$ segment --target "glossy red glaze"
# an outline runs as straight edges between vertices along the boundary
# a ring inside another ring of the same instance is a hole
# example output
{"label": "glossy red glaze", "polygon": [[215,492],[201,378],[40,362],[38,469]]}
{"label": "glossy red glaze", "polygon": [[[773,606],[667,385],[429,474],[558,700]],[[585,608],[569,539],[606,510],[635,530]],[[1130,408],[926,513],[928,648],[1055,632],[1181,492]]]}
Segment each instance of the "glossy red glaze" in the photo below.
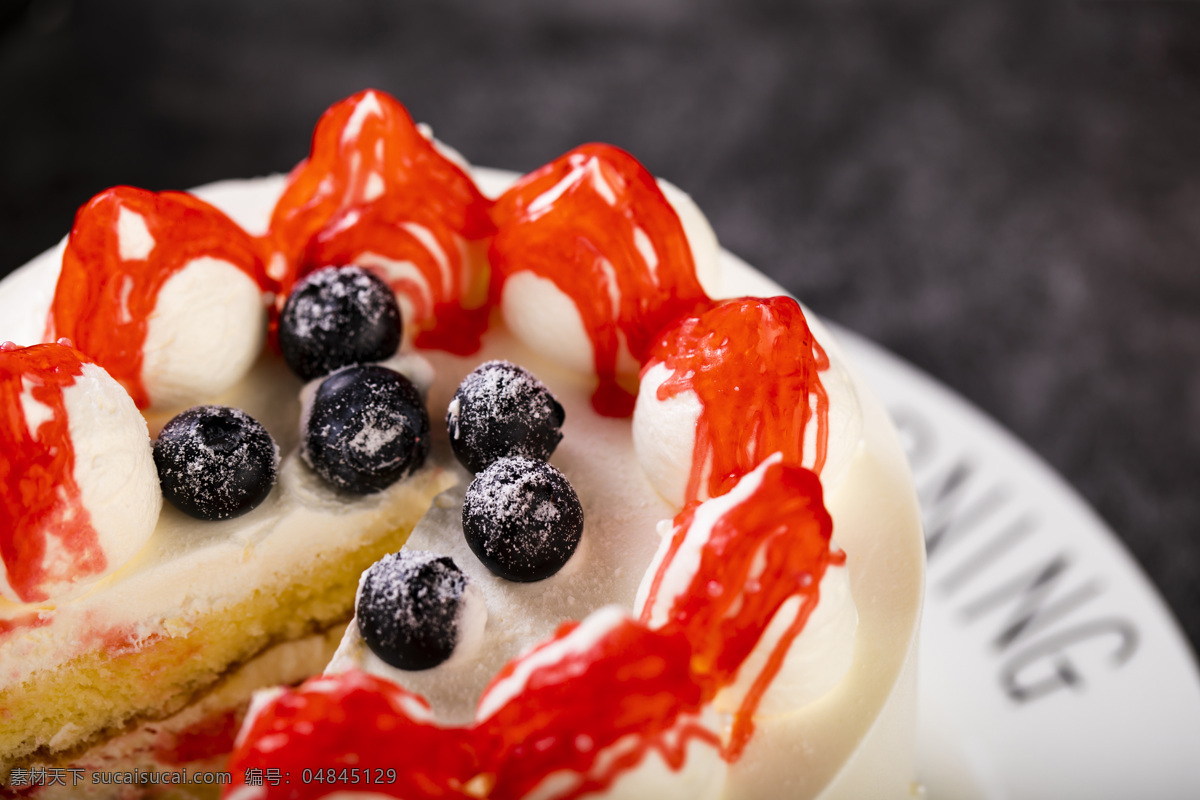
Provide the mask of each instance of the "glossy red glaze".
{"label": "glossy red glaze", "polygon": [[[485,703],[490,692],[516,690],[510,699],[475,727],[490,745],[489,774],[496,776],[491,798],[523,798],[553,773],[565,769],[581,777],[579,785],[557,796],[570,799],[605,789],[655,751],[675,770],[683,766],[688,744],[695,738],[717,748],[717,736],[696,721],[705,700],[703,688],[690,671],[691,652],[688,641],[681,635],[657,633],[630,618],[612,616],[606,628],[595,618],[562,626],[553,638],[509,664],[498,674],[484,694]],[[522,685],[508,687],[525,662],[538,663],[547,648],[556,648],[547,663],[534,668]],[[621,742],[620,756],[610,760],[599,755]]]}
{"label": "glossy red glaze", "polygon": [[[63,390],[75,384],[89,358],[78,351],[60,344],[46,344],[0,351],[0,439],[5,457],[0,458],[0,553],[9,586],[22,602],[35,602],[47,600],[52,586],[104,572],[107,562],[74,476],[75,460]],[[45,417],[34,431],[29,429],[24,403],[37,403]],[[66,553],[70,558],[46,558],[56,551]]]}
{"label": "glossy red glaze", "polygon": [[487,268],[467,253],[467,242],[486,238],[492,231],[488,202],[462,168],[442,155],[420,131],[402,105],[386,93],[368,89],[330,107],[317,123],[309,157],[294,169],[274,210],[267,242],[271,254],[268,265],[282,300],[298,278],[319,267],[355,263],[372,268],[399,293],[408,297],[415,313],[404,323],[418,331],[416,345],[465,354],[475,351],[487,322],[486,295]]}
{"label": "glossy red glaze", "polygon": [[155,744],[154,753],[157,761],[163,765],[180,766],[226,754],[231,751],[243,716],[238,710],[228,710],[201,720],[175,733],[161,732]]}
{"label": "glossy red glaze", "polygon": [[[687,391],[695,392],[701,405],[686,496],[687,501],[722,495],[769,455],[781,451],[787,464],[802,465],[805,435],[810,425],[817,425],[816,446],[810,462],[814,471],[820,474],[826,458],[829,401],[818,373],[829,368],[829,358],[811,333],[799,304],[790,297],[740,299],[723,303],[699,315],[686,318],[660,336],[652,348],[642,374],[658,363],[664,364],[672,373],[657,389],[657,398],[662,401]],[[707,485],[703,485],[705,464],[711,464]]]}
{"label": "glossy red glaze", "polygon": [[[593,348],[595,368],[600,383],[592,402],[598,412],[612,417],[632,414],[634,394],[618,382],[618,353],[622,334],[632,357],[641,364],[661,330],[680,316],[696,313],[710,303],[698,281],[690,247],[680,220],[649,172],[629,154],[610,145],[588,143],[523,177],[497,200],[493,213],[498,228],[489,252],[494,271],[493,302],[498,302],[505,281],[517,272],[528,271],[551,282],[575,304]],[[638,246],[639,237],[653,249],[657,263],[650,265]]]}
{"label": "glossy red glaze", "polygon": [[[258,797],[297,800],[323,797],[339,788],[409,798],[435,797],[465,798],[464,784],[481,771],[481,749],[473,732],[435,727],[423,719],[424,700],[389,682],[362,672],[354,671],[310,679],[297,689],[285,689],[248,720],[239,736],[241,743],[233,752],[228,766],[235,782],[225,790],[226,798],[244,782],[246,769],[279,769],[290,774],[288,784],[262,786]],[[304,780],[304,770],[324,770],[358,769],[358,782],[334,787],[326,781]],[[375,769],[394,768],[394,780],[387,783]],[[395,768],[401,756],[405,762],[402,768]]]}
{"label": "glossy red glaze", "polygon": [[[192,195],[178,192],[155,193],[129,187],[114,187],[97,195],[79,210],[64,255],[49,321],[50,335],[68,337],[126,388],[140,409],[151,403],[142,381],[143,348],[151,315],[166,281],[196,258],[208,257],[233,264],[262,285],[265,276],[255,241],[219,210]],[[147,249],[135,241],[131,231],[143,226],[153,242]],[[120,236],[123,218],[129,238],[123,254]]]}
{"label": "glossy red glaze", "polygon": [[[814,472],[784,463],[769,464],[752,494],[714,522],[690,585],[675,598],[662,631],[685,634],[693,649],[692,669],[713,697],[721,687],[730,684],[780,607],[792,596],[801,597],[800,609],[782,639],[774,646],[765,669],[757,678],[737,713],[727,755],[735,759],[751,736],[755,709],[782,664],[786,654],[819,601],[819,585],[829,565],[844,565],[846,554],[829,550],[833,522],[824,506],[821,483]],[[668,553],[655,575],[641,618],[647,623],[658,598],[664,574],[670,568],[692,525],[698,504],[690,504],[676,518]]]}
{"label": "glossy red glaze", "polygon": [[[553,773],[568,769],[579,776],[578,783],[555,797],[572,798],[603,790],[654,752],[676,770],[683,765],[688,745],[697,740],[716,748],[717,736],[693,720],[702,708],[704,693],[689,671],[690,649],[683,636],[657,633],[626,617],[602,629],[595,638],[574,623],[564,625],[551,640],[506,666],[488,690],[504,684],[525,661],[537,658],[545,648],[564,646],[569,652],[530,672],[523,688],[486,718],[467,728],[443,728],[426,719],[424,701],[389,682],[357,671],[310,680],[297,690],[287,690],[252,719],[230,764],[236,783],[248,767],[276,767],[292,773],[292,787],[265,787],[264,797],[317,798],[336,789],[358,788],[406,798],[485,796],[495,800],[524,797]],[[395,784],[295,787],[301,770],[384,765],[396,768]],[[599,757],[619,741],[622,749],[617,757]]]}

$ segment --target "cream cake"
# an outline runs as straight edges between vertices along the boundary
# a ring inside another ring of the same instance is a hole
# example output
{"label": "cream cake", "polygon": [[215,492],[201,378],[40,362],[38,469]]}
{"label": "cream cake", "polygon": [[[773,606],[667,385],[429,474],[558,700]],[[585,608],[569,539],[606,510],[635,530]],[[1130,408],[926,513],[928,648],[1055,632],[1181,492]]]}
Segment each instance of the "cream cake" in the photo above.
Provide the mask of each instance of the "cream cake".
{"label": "cream cake", "polygon": [[[78,637],[123,591],[143,601],[130,618],[181,620],[179,611],[246,588],[261,597],[275,576],[307,585],[345,555],[308,556],[331,544],[320,535],[389,528],[366,562],[336,569],[339,590],[414,529],[401,555],[422,564],[449,557],[458,570],[463,612],[452,657],[425,670],[399,669],[379,657],[352,622],[322,678],[260,695],[241,730],[228,796],[522,796],[903,797],[913,786],[914,653],[924,570],[918,516],[906,468],[886,416],[817,320],[724,252],[694,203],[613,147],[585,145],[524,179],[480,169],[471,172],[484,193],[464,184],[462,159],[416,128],[393,99],[367,91],[333,107],[318,126],[312,155],[287,178],[225,183],[197,191],[249,237],[252,266],[212,282],[267,287],[271,324],[301,275],[326,263],[368,266],[395,290],[405,322],[403,352],[423,357],[389,361],[425,387],[434,443],[426,467],[382,492],[347,499],[302,458],[300,398],[313,396],[269,348],[224,387],[196,389],[190,375],[138,382],[171,366],[115,370],[157,434],[174,406],[209,401],[242,409],[266,425],[281,450],[278,484],[261,506],[231,521],[189,521],[168,504],[131,562],[36,607],[49,652]],[[472,550],[462,527],[462,500],[473,483],[440,423],[465,376],[492,358],[519,364],[542,380],[566,413],[550,462],[576,491],[584,520],[578,544],[553,575],[529,583],[500,576]],[[298,638],[285,670],[261,642],[226,663],[271,664],[218,682],[231,696],[195,688],[184,699],[150,701],[152,709],[55,751],[36,741],[37,755],[69,763],[88,747],[97,764],[127,763],[148,750],[155,720],[176,712],[184,729],[201,719],[240,719],[238,704],[255,683],[289,683],[324,666],[339,632],[284,591],[278,606],[291,612],[279,638]],[[50,253],[4,283],[0,303],[49,309],[59,254]],[[117,254],[147,256],[145,235],[116,205]],[[159,640],[145,627],[104,652],[152,653]],[[0,334],[28,343],[63,333],[58,329]],[[71,658],[49,658],[45,674],[71,674]],[[119,681],[140,668],[118,660],[104,680]],[[17,627],[0,638],[0,665],[6,641],[34,641]],[[271,616],[251,607],[233,624],[254,631],[254,615]],[[32,672],[25,666],[1,677],[12,687]],[[722,387],[732,383],[747,401],[732,405]],[[256,780],[287,772],[290,784]],[[161,536],[167,519],[179,532]]]}

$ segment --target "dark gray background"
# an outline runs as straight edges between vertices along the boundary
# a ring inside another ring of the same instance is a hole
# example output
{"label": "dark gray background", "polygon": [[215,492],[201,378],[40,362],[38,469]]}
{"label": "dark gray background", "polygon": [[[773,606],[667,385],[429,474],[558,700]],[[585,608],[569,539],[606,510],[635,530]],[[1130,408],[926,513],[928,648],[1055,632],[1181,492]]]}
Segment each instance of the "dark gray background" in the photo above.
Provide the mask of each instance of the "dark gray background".
{"label": "dark gray background", "polygon": [[312,126],[325,106],[368,85],[389,91],[475,163],[526,171],[589,139],[615,142],[694,195],[724,243],[831,319],[866,334],[957,390],[1027,442],[1069,480],[1113,527],[1165,594],[1195,645],[1200,642],[1200,75],[1200,5],[1153,2],[858,5],[656,0],[473,2],[340,2],[285,0],[197,2],[33,0],[0,5],[0,275],[16,267],[64,235],[76,207],[110,184],[127,183],[157,190],[286,170],[305,155]]}

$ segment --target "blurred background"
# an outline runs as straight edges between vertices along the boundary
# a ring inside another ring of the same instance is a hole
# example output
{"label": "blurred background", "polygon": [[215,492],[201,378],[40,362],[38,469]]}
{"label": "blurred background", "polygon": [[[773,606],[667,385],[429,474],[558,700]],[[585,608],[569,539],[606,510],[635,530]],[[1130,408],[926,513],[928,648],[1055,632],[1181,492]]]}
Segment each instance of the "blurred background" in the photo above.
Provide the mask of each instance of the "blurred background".
{"label": "blurred background", "polygon": [[208,2],[5,0],[0,6],[0,275],[17,267],[64,236],[76,208],[99,190],[120,182],[160,190],[287,170],[306,154],[313,124],[327,105],[366,86],[387,90],[474,163],[526,171],[589,139],[616,143],[697,198],[723,243],[824,315],[877,341],[956,390],[1032,446],[1098,510],[1160,587],[1196,647],[1200,642],[1200,4],[1147,2],[929,3],[879,4],[680,0],[340,2],[313,0],[212,0]]}

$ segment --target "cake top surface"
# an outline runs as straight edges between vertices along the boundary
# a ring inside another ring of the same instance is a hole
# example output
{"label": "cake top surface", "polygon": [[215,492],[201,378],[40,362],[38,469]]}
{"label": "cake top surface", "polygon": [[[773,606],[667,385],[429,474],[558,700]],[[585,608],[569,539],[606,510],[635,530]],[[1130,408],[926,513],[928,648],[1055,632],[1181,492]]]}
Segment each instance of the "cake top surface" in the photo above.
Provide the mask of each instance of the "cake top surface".
{"label": "cake top surface", "polygon": [[[325,752],[316,742],[349,734],[333,719],[394,719],[382,728],[410,727],[443,744],[440,754],[409,773],[411,793],[433,785],[523,797],[563,769],[579,778],[561,797],[609,788],[654,752],[675,769],[697,743],[723,762],[736,762],[752,737],[757,709],[820,601],[825,574],[844,574],[847,555],[830,542],[834,525],[824,503],[827,489],[838,486],[863,434],[852,385],[790,297],[712,300],[702,273],[717,257],[693,211],[625,152],[607,145],[584,145],[517,181],[494,201],[477,189],[468,172],[414,125],[398,102],[370,89],[332,107],[318,123],[311,155],[289,175],[265,229],[251,233],[220,210],[188,195],[114,188],[83,207],[68,241],[47,333],[73,332],[152,418],[190,391],[201,401],[213,388],[191,389],[177,376],[161,391],[145,365],[158,314],[173,282],[199,265],[226,264],[221,281],[249,283],[265,301],[261,332],[274,345],[280,310],[296,282],[328,265],[357,264],[382,279],[398,296],[405,321],[405,345],[470,360],[491,327],[502,325],[524,346],[592,385],[590,413],[617,421],[632,414],[635,443],[643,399],[692,424],[680,441],[650,441],[635,455],[675,512],[631,606],[600,608],[507,662],[482,692],[471,724],[444,726],[421,696],[351,668],[261,701],[243,729],[234,765]],[[677,500],[678,476],[653,477],[654,449],[689,467]],[[357,741],[331,753],[360,754],[385,745],[369,725]],[[720,695],[731,722],[725,729],[710,718]],[[535,730],[552,742],[535,752],[527,746]],[[240,348],[258,352],[263,339],[251,336]],[[758,654],[749,686],[738,686]],[[84,275],[86,262],[105,266]]]}

